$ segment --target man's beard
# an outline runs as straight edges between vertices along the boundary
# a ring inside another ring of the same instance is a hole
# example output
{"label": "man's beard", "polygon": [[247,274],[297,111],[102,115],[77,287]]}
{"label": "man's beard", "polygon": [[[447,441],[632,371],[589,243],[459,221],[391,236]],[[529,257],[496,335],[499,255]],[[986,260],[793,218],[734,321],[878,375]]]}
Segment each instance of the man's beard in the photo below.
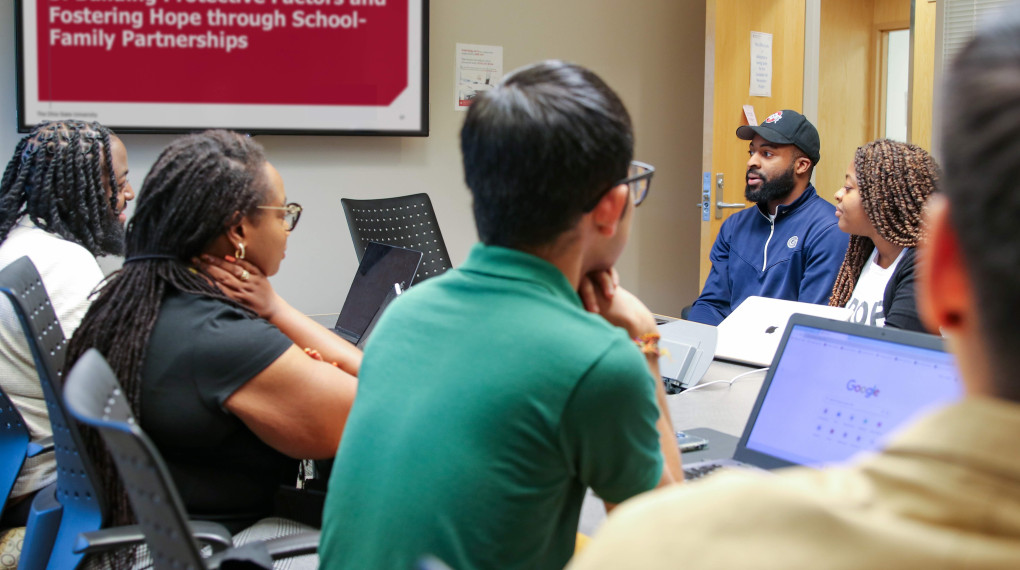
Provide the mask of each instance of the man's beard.
{"label": "man's beard", "polygon": [[759,172],[755,172],[761,178],[762,182],[756,189],[750,185],[745,186],[745,197],[747,201],[759,204],[766,204],[772,200],[781,199],[788,195],[793,189],[795,184],[794,175],[794,166],[791,164],[788,170],[783,174],[773,180],[767,179]]}
{"label": "man's beard", "polygon": [[120,222],[118,215],[114,214],[106,219],[102,225],[102,236],[99,241],[99,245],[103,255],[113,255],[122,256],[125,251],[125,224]]}

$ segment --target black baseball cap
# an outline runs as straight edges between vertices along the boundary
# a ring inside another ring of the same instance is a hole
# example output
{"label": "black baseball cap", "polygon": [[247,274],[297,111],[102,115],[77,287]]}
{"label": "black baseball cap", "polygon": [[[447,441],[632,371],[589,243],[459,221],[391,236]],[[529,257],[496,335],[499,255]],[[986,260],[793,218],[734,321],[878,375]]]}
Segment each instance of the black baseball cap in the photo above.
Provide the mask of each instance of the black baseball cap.
{"label": "black baseball cap", "polygon": [[742,125],[736,131],[737,137],[744,140],[751,140],[756,134],[770,142],[780,144],[792,144],[799,148],[811,160],[813,164],[817,164],[820,158],[819,152],[820,146],[819,135],[814,125],[801,114],[792,110],[784,109],[771,114],[758,126]]}

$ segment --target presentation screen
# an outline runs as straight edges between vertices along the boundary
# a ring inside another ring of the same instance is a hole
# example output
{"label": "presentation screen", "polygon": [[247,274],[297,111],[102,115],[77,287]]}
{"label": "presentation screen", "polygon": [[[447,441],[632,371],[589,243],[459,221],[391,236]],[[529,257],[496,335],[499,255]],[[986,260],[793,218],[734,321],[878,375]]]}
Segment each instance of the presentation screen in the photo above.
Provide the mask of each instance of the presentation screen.
{"label": "presentation screen", "polygon": [[312,134],[355,134],[421,136],[428,135],[428,0],[20,0],[17,5],[19,128],[23,133],[44,120],[76,119],[98,121],[119,132],[185,132],[209,128],[225,128],[251,133]]}

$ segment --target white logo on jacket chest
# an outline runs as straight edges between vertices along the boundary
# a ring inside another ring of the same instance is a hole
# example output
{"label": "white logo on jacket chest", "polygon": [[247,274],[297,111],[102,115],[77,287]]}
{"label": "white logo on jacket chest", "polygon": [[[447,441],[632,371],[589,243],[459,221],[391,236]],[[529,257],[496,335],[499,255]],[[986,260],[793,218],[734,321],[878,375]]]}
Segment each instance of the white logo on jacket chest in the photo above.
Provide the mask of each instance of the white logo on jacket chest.
{"label": "white logo on jacket chest", "polygon": [[799,240],[798,236],[792,236],[787,242],[787,247],[791,249],[796,247],[797,244]]}

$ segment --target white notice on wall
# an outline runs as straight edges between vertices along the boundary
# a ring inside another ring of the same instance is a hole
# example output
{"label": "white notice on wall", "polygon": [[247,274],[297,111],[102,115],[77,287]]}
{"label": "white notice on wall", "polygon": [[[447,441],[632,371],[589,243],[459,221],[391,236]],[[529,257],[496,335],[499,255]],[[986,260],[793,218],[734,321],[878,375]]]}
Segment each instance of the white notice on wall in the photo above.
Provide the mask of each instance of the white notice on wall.
{"label": "white notice on wall", "polygon": [[758,125],[758,123],[754,109],[752,105],[743,105],[743,111],[748,125]]}
{"label": "white notice on wall", "polygon": [[494,46],[463,44],[457,43],[456,48],[455,93],[454,110],[466,111],[474,99],[478,94],[495,86],[502,79],[503,57],[501,46]]}
{"label": "white notice on wall", "polygon": [[752,31],[750,47],[750,83],[749,96],[771,97],[771,90],[773,71],[773,60],[772,53],[773,37],[771,33],[759,32]]}

